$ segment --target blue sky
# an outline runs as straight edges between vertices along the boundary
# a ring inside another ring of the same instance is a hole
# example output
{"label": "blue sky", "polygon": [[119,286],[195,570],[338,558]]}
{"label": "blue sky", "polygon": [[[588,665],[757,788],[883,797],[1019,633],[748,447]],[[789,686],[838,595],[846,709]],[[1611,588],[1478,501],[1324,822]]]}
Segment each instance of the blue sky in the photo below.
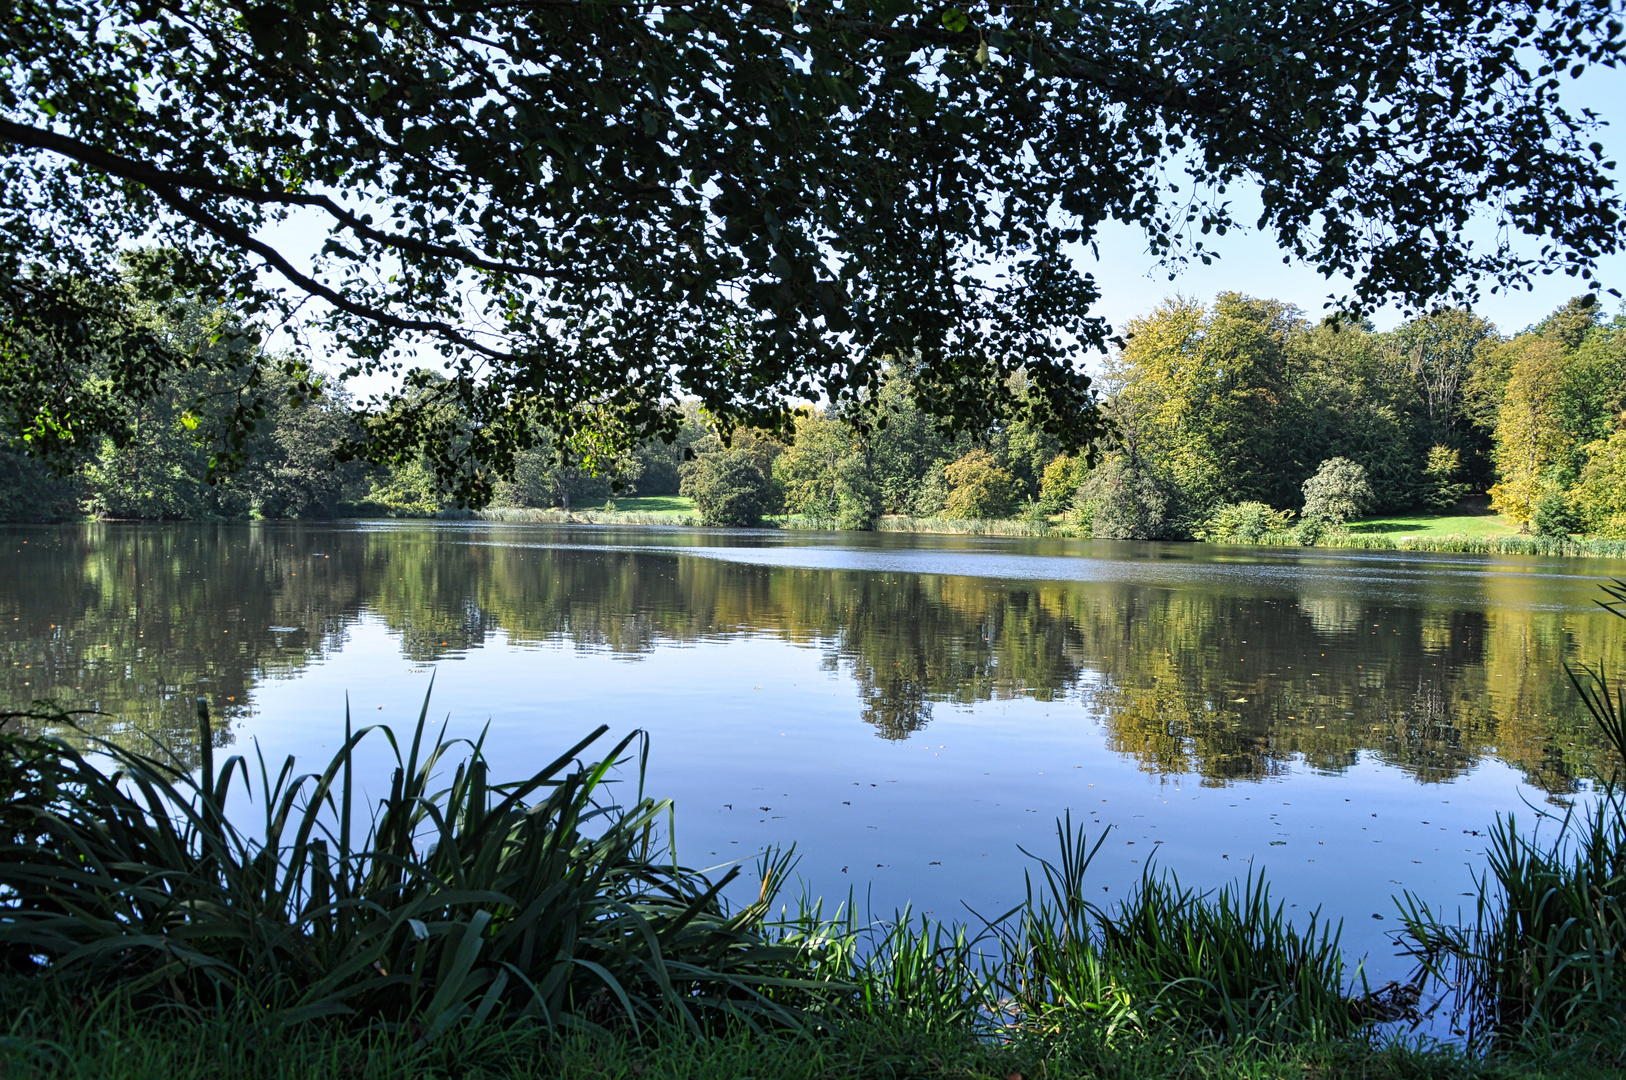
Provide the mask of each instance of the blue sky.
{"label": "blue sky", "polygon": [[[1326,279],[1306,265],[1284,265],[1272,235],[1253,231],[1207,240],[1221,256],[1218,264],[1185,268],[1171,283],[1167,269],[1156,266],[1137,230],[1119,226],[1106,231],[1099,242],[1100,262],[1087,255],[1079,263],[1082,270],[1094,273],[1104,293],[1098,311],[1120,330],[1129,318],[1150,311],[1158,302],[1176,293],[1207,301],[1221,291],[1234,291],[1293,302],[1312,316],[1320,316],[1329,293],[1347,293],[1347,281]],[[1605,145],[1607,157],[1626,167],[1626,69],[1592,68],[1561,91],[1565,106],[1574,110],[1589,106],[1610,124],[1595,136]],[[1561,275],[1544,279],[1533,292],[1487,296],[1479,310],[1505,333],[1524,329],[1585,289],[1575,280]],[[1617,255],[1603,265],[1604,284],[1626,293],[1626,256]],[[1381,330],[1394,326],[1401,318],[1400,312],[1388,309],[1374,318]],[[1238,186],[1237,206],[1257,205],[1256,193]],[[1626,182],[1626,168],[1616,168],[1617,183]],[[1612,311],[1619,303],[1611,299],[1608,304]],[[1251,220],[1248,214],[1238,213],[1239,219]]]}
{"label": "blue sky", "polygon": [[[1219,257],[1215,264],[1186,266],[1174,278],[1148,253],[1144,236],[1134,227],[1114,225],[1104,229],[1097,239],[1098,259],[1086,249],[1077,260],[1081,271],[1094,274],[1103,294],[1097,309],[1120,333],[1131,318],[1150,312],[1160,301],[1177,294],[1208,301],[1224,290],[1289,301],[1313,317],[1320,317],[1330,294],[1349,292],[1348,280],[1324,278],[1311,267],[1300,264],[1284,265],[1273,235],[1248,229],[1204,240]],[[1561,92],[1565,105],[1575,111],[1590,106],[1608,125],[1596,134],[1611,158],[1626,166],[1626,69],[1591,68]],[[1559,275],[1541,280],[1533,291],[1487,296],[1478,309],[1505,333],[1512,333],[1538,321],[1584,288],[1574,279]],[[322,232],[314,223],[297,217],[265,234],[298,262],[306,260],[321,246]],[[1257,219],[1257,189],[1239,183],[1231,188],[1239,221]],[[1604,284],[1626,293],[1626,255],[1616,255],[1602,265]],[[351,385],[363,395],[381,390],[394,380],[364,377]],[[1391,328],[1403,318],[1399,310],[1387,309],[1373,316],[1380,330]],[[1617,182],[1626,183],[1626,168],[1616,168]],[[311,342],[320,349],[322,335],[311,335]],[[1607,300],[1610,311],[1618,309],[1619,301]]]}

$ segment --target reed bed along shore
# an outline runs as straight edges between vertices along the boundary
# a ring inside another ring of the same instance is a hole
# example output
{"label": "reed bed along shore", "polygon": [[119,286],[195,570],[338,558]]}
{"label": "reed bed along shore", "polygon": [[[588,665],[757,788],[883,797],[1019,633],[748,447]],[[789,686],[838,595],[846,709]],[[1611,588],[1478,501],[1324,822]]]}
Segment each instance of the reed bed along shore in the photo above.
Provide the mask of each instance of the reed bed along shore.
{"label": "reed bed along shore", "polygon": [[[1330,529],[1321,535],[1313,546],[1330,548],[1455,553],[1527,555],[1573,557],[1626,558],[1626,540],[1589,538],[1559,538],[1528,535],[1392,535]],[[1267,534],[1256,542],[1261,545],[1299,546],[1291,533]],[[1242,543],[1230,539],[1227,543]]]}
{"label": "reed bed along shore", "polygon": [[[1327,528],[1308,545],[1297,531],[1268,532],[1251,541],[1234,538],[1211,542],[1246,546],[1519,555],[1626,559],[1626,540],[1593,538],[1558,538],[1526,535],[1396,534]],[[1070,523],[1027,518],[965,519],[887,515],[875,521],[873,532],[1078,539],[1091,539],[1088,529]],[[474,512],[474,519],[494,522],[626,526],[653,525],[699,527],[702,523],[697,513],[678,511],[520,509],[502,508]],[[840,519],[810,515],[784,515],[765,519],[762,528],[796,531],[840,531]]]}
{"label": "reed bed along shore", "polygon": [[[1374,987],[1318,916],[1292,921],[1259,876],[1208,893],[1182,887],[1173,871],[1147,871],[1130,897],[1108,908],[1089,900],[1089,866],[1105,837],[1059,820],[1053,854],[1034,860],[1021,905],[972,926],[911,915],[861,920],[851,906],[778,900],[795,852],[772,852],[714,878],[682,866],[666,841],[672,806],[641,791],[648,744],[637,732],[601,749],[602,726],[522,781],[493,783],[481,741],[449,740],[428,723],[428,700],[412,732],[346,726],[339,751],[316,772],[242,756],[213,760],[213,724],[199,703],[199,770],[82,735],[0,734],[0,988],[11,1029],[0,1037],[5,1075],[140,1075],[154,1061],[174,1075],[262,1074],[276,1056],[289,1067],[274,1075],[461,1075],[446,1048],[491,1061],[489,1075],[592,1074],[572,1053],[607,1075],[1007,1076],[1302,1075],[1574,1075],[1626,1065],[1626,790],[1617,771],[1594,800],[1543,837],[1498,818],[1471,920],[1446,919],[1409,894],[1395,899],[1416,970],[1409,982]],[[1577,691],[1620,761],[1626,759],[1626,690],[1598,667],[1572,670]],[[383,797],[367,802],[355,758],[365,740],[385,743],[394,761]],[[1393,1041],[1431,1009],[1462,1036],[1459,1048],[1402,1047]],[[44,705],[26,719],[71,734],[73,715]],[[731,908],[724,891],[739,880],[756,882],[751,901]],[[1605,607],[1626,618],[1626,585],[1608,586]],[[117,1053],[125,1063],[102,1072],[73,1072]]]}

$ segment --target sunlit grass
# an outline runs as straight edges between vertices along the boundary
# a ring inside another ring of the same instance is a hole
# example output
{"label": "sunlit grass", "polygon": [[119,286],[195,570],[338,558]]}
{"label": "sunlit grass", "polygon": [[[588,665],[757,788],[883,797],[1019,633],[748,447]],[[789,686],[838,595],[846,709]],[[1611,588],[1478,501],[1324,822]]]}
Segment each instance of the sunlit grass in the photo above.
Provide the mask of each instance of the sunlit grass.
{"label": "sunlit grass", "polygon": [[1360,519],[1350,522],[1347,527],[1352,533],[1383,534],[1396,538],[1403,536],[1509,536],[1518,534],[1518,529],[1501,516],[1493,513],[1426,515],[1387,515]]}
{"label": "sunlit grass", "polygon": [[454,1030],[438,1041],[422,1045],[407,1031],[352,1032],[332,1024],[315,1024],[271,1036],[249,1018],[137,1013],[115,996],[44,993],[30,983],[0,983],[0,1074],[11,1080],[523,1080],[541,1077],[601,1080],[1043,1080],[1480,1080],[1603,1080],[1621,1075],[1608,1047],[1473,1057],[1453,1048],[1338,1040],[1276,1045],[1255,1041],[1238,1046],[1175,1040],[1104,1041],[1083,1030],[1058,1038],[984,1039],[955,1028],[930,1029],[906,1022],[854,1020],[836,1031],[810,1035],[733,1028],[703,1037],[663,1028],[638,1039],[624,1034],[559,1033],[517,1026]]}
{"label": "sunlit grass", "polygon": [[676,495],[626,497],[616,496],[603,500],[585,501],[572,509],[640,513],[696,513],[692,498]]}

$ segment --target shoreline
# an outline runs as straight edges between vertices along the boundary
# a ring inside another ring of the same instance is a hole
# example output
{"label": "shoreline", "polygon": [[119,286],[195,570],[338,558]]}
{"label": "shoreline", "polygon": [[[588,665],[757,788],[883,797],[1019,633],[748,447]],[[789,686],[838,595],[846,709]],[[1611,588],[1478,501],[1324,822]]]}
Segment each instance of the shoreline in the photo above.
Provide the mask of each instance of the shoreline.
{"label": "shoreline", "polygon": [[[1374,533],[1343,530],[1327,532],[1312,546],[1297,542],[1290,533],[1266,534],[1252,542],[1233,538],[1220,541],[1200,540],[1115,541],[1201,544],[1222,547],[1380,551],[1618,559],[1626,560],[1626,539],[1545,537],[1530,535],[1475,535],[1456,533],[1429,535]],[[697,513],[677,511],[629,511],[594,509],[507,509],[446,512],[430,516],[357,515],[328,518],[204,519],[155,519],[87,518],[52,521],[10,521],[3,524],[15,526],[43,526],[73,524],[188,524],[268,521],[318,524],[377,520],[408,521],[476,521],[493,524],[531,524],[629,527],[705,528]],[[837,519],[794,514],[765,518],[761,531],[862,531],[926,535],[996,536],[1033,539],[1113,540],[1086,534],[1076,525],[1014,518],[974,519],[919,518],[900,515],[884,515],[872,530],[842,530]]]}
{"label": "shoreline", "polygon": [[[1526,535],[1475,535],[1450,533],[1437,536],[1370,533],[1342,530],[1329,532],[1313,545],[1302,545],[1286,534],[1267,534],[1256,541],[1158,541],[1232,547],[1312,548],[1383,551],[1530,555],[1534,556],[1626,559],[1626,540],[1595,538],[1557,538]],[[1012,518],[966,520],[885,515],[877,523],[874,532],[1088,540],[1109,538],[1092,537],[1073,525]],[[677,512],[537,509],[503,509],[459,513],[455,517],[494,523],[623,526],[702,527],[698,514]],[[768,531],[841,531],[837,519],[790,515],[766,519],[762,528]]]}

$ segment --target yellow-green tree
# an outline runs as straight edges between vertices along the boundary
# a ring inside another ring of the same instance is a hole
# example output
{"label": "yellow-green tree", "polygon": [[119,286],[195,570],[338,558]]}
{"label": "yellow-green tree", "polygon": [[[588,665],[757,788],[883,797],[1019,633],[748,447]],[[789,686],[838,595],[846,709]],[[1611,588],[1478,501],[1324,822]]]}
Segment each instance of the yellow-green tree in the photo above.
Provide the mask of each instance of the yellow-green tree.
{"label": "yellow-green tree", "polygon": [[1072,503],[1082,481],[1089,471],[1082,458],[1061,454],[1052,459],[1045,467],[1041,476],[1039,495],[1039,505],[1046,514],[1055,514],[1064,511]]}
{"label": "yellow-green tree", "polygon": [[1566,366],[1566,352],[1561,341],[1548,337],[1525,334],[1497,348],[1507,353],[1497,359],[1507,363],[1508,374],[1498,409],[1494,437],[1498,483],[1490,489],[1491,506],[1527,532],[1534,504],[1541,496],[1546,473],[1568,451],[1571,440],[1562,423],[1561,398]]}
{"label": "yellow-green tree", "polygon": [[828,417],[821,411],[811,410],[796,417],[794,442],[773,464],[774,477],[782,487],[785,509],[790,513],[832,517],[838,514],[845,461],[859,451],[852,430],[838,419]]}
{"label": "yellow-green tree", "polygon": [[1582,448],[1586,462],[1577,481],[1567,494],[1585,532],[1609,538],[1626,538],[1626,430],[1618,430],[1607,439],[1593,441]]}
{"label": "yellow-green tree", "polygon": [[1002,517],[1009,512],[1018,490],[1018,482],[1012,473],[1000,467],[989,452],[980,449],[970,451],[945,467],[944,472],[951,487],[946,506],[947,516],[964,519],[974,519]]}

